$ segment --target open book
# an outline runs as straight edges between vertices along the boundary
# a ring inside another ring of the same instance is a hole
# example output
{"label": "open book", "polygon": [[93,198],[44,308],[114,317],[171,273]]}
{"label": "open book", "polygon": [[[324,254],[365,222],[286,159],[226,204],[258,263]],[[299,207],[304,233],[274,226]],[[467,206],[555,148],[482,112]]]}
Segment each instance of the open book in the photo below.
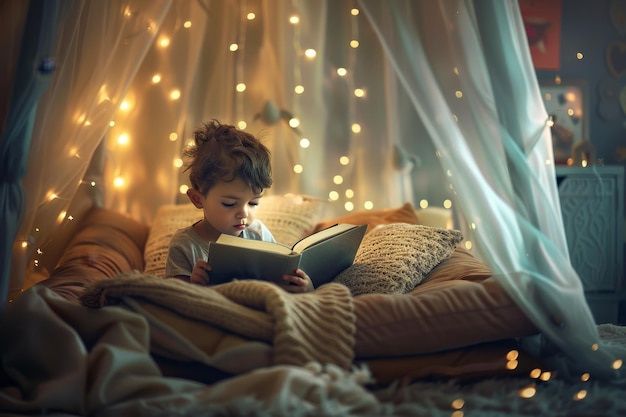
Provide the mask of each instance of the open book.
{"label": "open book", "polygon": [[367,225],[337,224],[303,238],[290,248],[282,244],[248,239],[222,234],[217,241],[209,243],[209,263],[213,269],[209,272],[211,285],[227,282],[233,279],[252,279],[271,280],[283,283],[282,276],[286,274],[292,274],[298,267],[308,274],[316,288],[321,285],[328,282],[353,263],[357,251],[366,231]]}

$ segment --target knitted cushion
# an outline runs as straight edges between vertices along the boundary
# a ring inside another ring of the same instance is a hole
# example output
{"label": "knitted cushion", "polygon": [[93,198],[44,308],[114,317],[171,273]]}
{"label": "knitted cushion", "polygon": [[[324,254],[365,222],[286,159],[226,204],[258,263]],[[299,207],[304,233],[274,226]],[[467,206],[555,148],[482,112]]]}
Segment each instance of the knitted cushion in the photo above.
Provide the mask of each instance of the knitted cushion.
{"label": "knitted cushion", "polygon": [[[266,225],[278,242],[290,246],[298,240],[311,232],[314,226],[319,220],[322,214],[325,201],[298,195],[288,194],[286,195],[274,195],[263,197],[257,210],[256,217]],[[165,276],[165,267],[170,240],[175,232],[179,229],[189,226],[202,218],[202,211],[191,204],[177,204],[160,206],[152,223],[144,252],[145,266],[144,273],[162,277]]]}
{"label": "knitted cushion", "polygon": [[435,266],[449,257],[463,238],[461,231],[402,223],[397,223],[377,227],[367,234],[362,242],[352,265],[338,275],[334,281],[348,286],[354,296],[361,294],[372,293],[403,294],[407,293],[414,289]]}

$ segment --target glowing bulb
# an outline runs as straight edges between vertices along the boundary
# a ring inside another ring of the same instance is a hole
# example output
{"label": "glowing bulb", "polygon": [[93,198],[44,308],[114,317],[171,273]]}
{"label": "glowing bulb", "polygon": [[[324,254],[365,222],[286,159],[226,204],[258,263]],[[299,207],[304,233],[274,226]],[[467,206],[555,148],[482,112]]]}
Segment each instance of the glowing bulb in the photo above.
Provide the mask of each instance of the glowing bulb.
{"label": "glowing bulb", "polygon": [[339,163],[344,166],[348,165],[350,162],[350,160],[348,156],[341,156],[339,159]]}
{"label": "glowing bulb", "polygon": [[460,99],[461,98],[463,97],[463,92],[459,90],[458,89],[455,93],[455,96]]}
{"label": "glowing bulb", "polygon": [[294,88],[294,92],[297,94],[303,94],[304,92],[304,87],[301,85],[299,85]]}
{"label": "glowing bulb", "polygon": [[623,363],[622,359],[618,359],[614,361],[612,365],[613,369],[615,369],[616,370],[621,368],[623,364]]}
{"label": "glowing bulb", "polygon": [[589,381],[590,377],[590,374],[588,373],[583,373],[581,376],[581,381],[585,382]]}
{"label": "glowing bulb", "polygon": [[337,74],[341,77],[345,77],[343,76],[347,75],[347,70],[344,68],[338,68],[337,70]]}
{"label": "glowing bulb", "polygon": [[191,27],[192,26],[192,22],[190,21],[185,21],[183,25],[183,27],[187,29]]}
{"label": "glowing bulb", "polygon": [[181,96],[181,91],[177,89],[175,89],[170,92],[170,98],[173,100],[178,100]]}
{"label": "glowing bulb", "polygon": [[372,201],[365,201],[363,205],[363,206],[365,210],[369,210],[373,209],[374,205]]}
{"label": "glowing bulb", "polygon": [[316,51],[313,49],[307,49],[305,52],[305,56],[310,59],[312,59],[316,57]]}
{"label": "glowing bulb", "polygon": [[340,175],[335,175],[333,178],[333,183],[338,185],[343,183],[343,177]]}
{"label": "glowing bulb", "polygon": [[451,200],[447,199],[443,201],[443,207],[449,209],[452,207],[452,203]]}
{"label": "glowing bulb", "polygon": [[184,184],[179,187],[179,192],[182,194],[186,194],[189,188],[188,185]]}
{"label": "glowing bulb", "polygon": [[422,199],[419,203],[420,208],[424,209],[428,207],[429,205],[429,204],[428,200]]}
{"label": "glowing bulb", "polygon": [[303,172],[303,166],[299,164],[295,164],[293,168],[294,173],[299,174]]}
{"label": "glowing bulb", "polygon": [[57,218],[57,219],[59,223],[63,221],[65,219],[67,212],[65,211],[61,211],[63,212],[60,212]]}
{"label": "glowing bulb", "polygon": [[128,145],[128,144],[130,141],[128,134],[124,133],[118,136],[117,143],[120,145]]}
{"label": "glowing bulb", "polygon": [[354,95],[357,97],[361,98],[365,96],[365,90],[358,88],[354,90]]}
{"label": "glowing bulb", "polygon": [[244,92],[246,90],[246,86],[245,83],[238,83],[236,86],[236,91],[239,92]]}
{"label": "glowing bulb", "polygon": [[162,79],[160,74],[154,74],[151,79],[153,84],[157,84],[160,83],[161,79]]}
{"label": "glowing bulb", "polygon": [[346,211],[350,211],[354,210],[354,204],[351,202],[347,202],[344,204],[344,208]]}
{"label": "glowing bulb", "polygon": [[329,198],[331,201],[335,201],[338,200],[339,196],[339,193],[335,191],[331,191],[330,193],[329,191]]}
{"label": "glowing bulb", "polygon": [[576,56],[578,60],[582,60],[583,58],[583,53],[579,52],[576,55]]}
{"label": "glowing bulb", "polygon": [[518,361],[516,360],[510,360],[508,361],[507,362],[506,367],[508,370],[512,370],[516,369],[518,365]]}
{"label": "glowing bulb", "polygon": [[170,44],[170,40],[168,37],[164,36],[159,39],[158,44],[161,48],[165,48],[169,46]]}
{"label": "glowing bulb", "polygon": [[299,119],[295,118],[291,118],[288,123],[290,127],[295,128],[297,128],[300,124],[300,123]]}
{"label": "glowing bulb", "polygon": [[309,139],[305,138],[302,138],[299,143],[300,147],[303,148],[308,148],[310,145],[310,143]]}
{"label": "glowing bulb", "polygon": [[120,177],[116,177],[113,182],[114,187],[116,188],[120,188],[124,187],[125,183],[125,182],[124,178]]}
{"label": "glowing bulb", "polygon": [[519,352],[515,350],[512,350],[508,352],[506,356],[507,360],[514,360],[518,359],[519,355]]}
{"label": "glowing bulb", "polygon": [[177,168],[179,168],[183,166],[183,160],[180,158],[175,158],[174,161],[174,166]]}
{"label": "glowing bulb", "polygon": [[359,47],[359,43],[358,40],[351,40],[350,42],[350,46],[355,49]]}
{"label": "glowing bulb", "polygon": [[246,17],[249,21],[250,19],[250,21],[255,19],[256,17],[255,13],[251,12],[246,15]]}
{"label": "glowing bulb", "polygon": [[462,399],[454,399],[452,403],[452,408],[457,409],[457,410],[463,408],[464,404],[464,400]]}
{"label": "glowing bulb", "polygon": [[115,121],[110,121],[109,123],[109,127],[114,127],[115,125]]}
{"label": "glowing bulb", "polygon": [[349,199],[354,197],[354,191],[351,189],[347,189],[346,188],[345,193],[346,198],[350,198]]}
{"label": "glowing bulb", "polygon": [[359,9],[355,8],[352,8],[350,12],[352,14],[350,15],[357,16],[359,13]]}
{"label": "glowing bulb", "polygon": [[120,105],[119,109],[122,111],[126,111],[130,110],[130,104],[129,102],[124,100]]}
{"label": "glowing bulb", "polygon": [[247,123],[245,121],[241,120],[237,123],[239,129],[243,130],[246,129],[247,125]]}
{"label": "glowing bulb", "polygon": [[28,242],[26,241],[22,241],[21,243],[21,247],[23,248],[27,248],[28,244]]}
{"label": "glowing bulb", "polygon": [[547,372],[542,372],[542,373],[539,378],[539,379],[543,381],[547,381],[551,379],[551,372],[545,371]]}
{"label": "glowing bulb", "polygon": [[574,396],[574,400],[583,400],[587,395],[587,391],[583,389],[583,390],[578,391]]}
{"label": "glowing bulb", "polygon": [[295,15],[291,15],[289,19],[289,22],[294,25],[298,24],[300,21],[299,16]]}
{"label": "glowing bulb", "polygon": [[361,128],[360,124],[356,123],[354,123],[353,125],[352,123],[351,129],[353,133],[359,133],[361,132]]}
{"label": "glowing bulb", "polygon": [[525,398],[532,398],[536,393],[536,388],[531,386],[521,389],[519,392],[520,397]]}
{"label": "glowing bulb", "polygon": [[178,134],[174,132],[171,132],[169,136],[169,140],[173,142],[177,140],[178,138]]}
{"label": "glowing bulb", "polygon": [[49,192],[48,197],[47,196],[48,201],[52,201],[57,198],[58,198],[58,195],[57,194],[53,192]]}

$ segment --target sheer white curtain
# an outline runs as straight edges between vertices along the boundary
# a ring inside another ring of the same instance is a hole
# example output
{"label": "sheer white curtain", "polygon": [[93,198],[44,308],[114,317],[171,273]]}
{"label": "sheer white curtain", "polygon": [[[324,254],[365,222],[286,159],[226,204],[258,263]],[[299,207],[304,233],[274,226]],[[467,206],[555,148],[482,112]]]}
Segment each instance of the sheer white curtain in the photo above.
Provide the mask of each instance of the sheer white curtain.
{"label": "sheer white curtain", "polygon": [[[626,355],[595,346],[599,338],[577,276],[569,262],[557,196],[549,132],[516,0],[475,0],[311,1],[307,0],[169,1],[92,1],[76,2],[73,18],[65,20],[59,42],[62,60],[50,91],[39,106],[27,176],[28,210],[18,239],[31,239],[32,254],[53,240],[53,233],[78,188],[88,186],[87,164],[103,136],[103,160],[93,159],[95,185],[106,188],[102,204],[148,223],[160,205],[185,200],[178,188],[184,177],[177,166],[181,148],[193,129],[208,118],[239,125],[265,139],[273,152],[274,180],[273,193],[297,192],[332,199],[335,212],[397,206],[405,202],[439,205],[451,200],[458,226],[477,255],[489,263],[507,290],[557,348],[556,361],[572,375],[587,371],[603,377],[614,377],[613,361]],[[300,121],[298,127],[287,124],[293,115]],[[50,199],[50,191],[63,198]]]}
{"label": "sheer white curtain", "polygon": [[[8,286],[8,276],[3,276],[3,286],[15,291],[24,285],[24,269],[37,269],[39,256],[53,249],[59,229],[71,221],[73,212],[67,212],[73,198],[80,189],[86,189],[85,194],[101,193],[101,185],[85,177],[92,156],[110,128],[110,122],[126,95],[126,91],[153,40],[172,1],[106,1],[69,0],[61,2],[31,2],[29,6],[32,11],[43,16],[38,26],[56,28],[56,43],[50,48],[47,42],[39,42],[32,53],[34,62],[49,62],[49,85],[40,99],[29,104],[12,123],[21,126],[32,113],[30,150],[22,183],[26,196],[22,220],[13,247],[11,282]],[[24,26],[23,39],[30,39],[33,33],[39,33],[40,28],[28,23]],[[3,166],[14,166],[6,161],[15,161],[15,154],[3,155]],[[9,111],[21,105],[14,99],[9,105]]]}
{"label": "sheer white curtain", "polygon": [[540,329],[547,342],[557,347],[558,352],[552,358],[562,371],[573,377],[589,372],[596,376],[613,378],[619,376],[620,359],[626,357],[624,350],[612,351],[599,343],[597,329],[584,297],[580,280],[570,263],[557,193],[550,134],[535,75],[517,2],[483,0],[469,1],[396,1],[383,3],[375,0],[359,1],[374,26],[401,85],[425,126],[427,135],[434,143],[455,194],[456,207],[465,223],[464,234],[476,245],[476,253],[490,264],[502,284]]}

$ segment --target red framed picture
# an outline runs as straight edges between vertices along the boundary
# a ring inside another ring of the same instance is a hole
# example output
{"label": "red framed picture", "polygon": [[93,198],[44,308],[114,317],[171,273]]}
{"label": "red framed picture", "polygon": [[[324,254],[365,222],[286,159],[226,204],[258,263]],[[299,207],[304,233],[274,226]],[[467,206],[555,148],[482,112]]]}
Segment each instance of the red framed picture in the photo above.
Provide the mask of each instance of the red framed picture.
{"label": "red framed picture", "polygon": [[519,0],[519,4],[526,31],[531,54],[535,68],[543,70],[559,70],[560,66],[560,48],[561,26],[561,16],[562,4],[561,0]]}

